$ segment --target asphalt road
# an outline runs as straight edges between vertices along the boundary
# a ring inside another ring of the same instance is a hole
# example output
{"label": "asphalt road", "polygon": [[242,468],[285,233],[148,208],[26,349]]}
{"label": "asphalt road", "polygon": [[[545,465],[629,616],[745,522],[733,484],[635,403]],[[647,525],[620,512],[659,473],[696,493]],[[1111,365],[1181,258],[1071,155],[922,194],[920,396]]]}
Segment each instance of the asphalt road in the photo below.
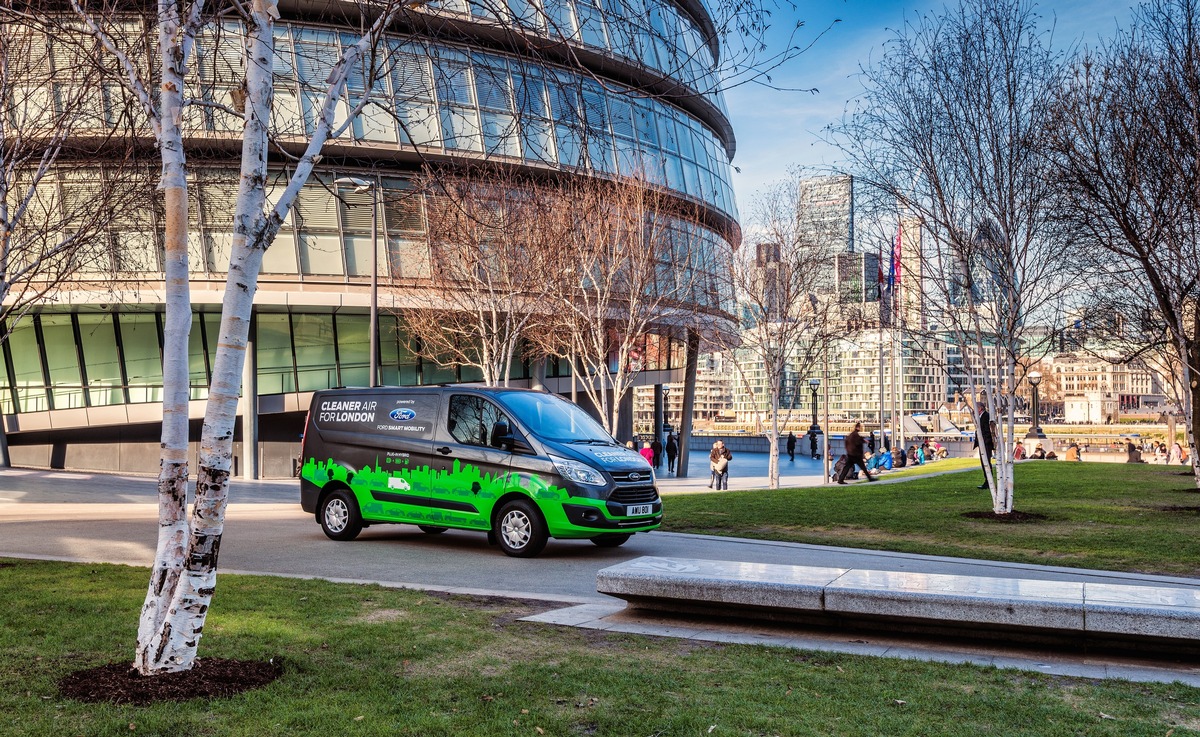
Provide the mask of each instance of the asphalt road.
{"label": "asphalt road", "polygon": [[[408,525],[385,525],[368,528],[353,543],[327,540],[315,520],[299,509],[297,481],[236,482],[232,491],[220,556],[220,570],[361,581],[574,602],[612,601],[595,591],[595,574],[601,568],[640,556],[654,556],[1003,577],[1181,585],[1200,589],[1200,580],[1160,577],[771,542],[658,532],[639,534],[619,549],[601,549],[585,541],[551,541],[541,556],[530,560],[509,558],[488,543],[482,533],[453,531],[429,536]],[[155,480],[150,478],[81,473],[14,470],[0,472],[0,556],[33,557],[150,566],[156,541]]]}

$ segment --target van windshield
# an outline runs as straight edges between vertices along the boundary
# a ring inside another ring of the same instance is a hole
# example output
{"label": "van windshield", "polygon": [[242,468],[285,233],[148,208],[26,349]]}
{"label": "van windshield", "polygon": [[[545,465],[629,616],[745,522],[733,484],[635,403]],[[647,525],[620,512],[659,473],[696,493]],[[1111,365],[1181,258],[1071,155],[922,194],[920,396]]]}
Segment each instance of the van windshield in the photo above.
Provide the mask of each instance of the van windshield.
{"label": "van windshield", "polygon": [[523,425],[540,437],[550,441],[565,442],[593,442],[616,443],[612,438],[599,424],[576,405],[554,395],[535,392],[500,393],[497,398]]}

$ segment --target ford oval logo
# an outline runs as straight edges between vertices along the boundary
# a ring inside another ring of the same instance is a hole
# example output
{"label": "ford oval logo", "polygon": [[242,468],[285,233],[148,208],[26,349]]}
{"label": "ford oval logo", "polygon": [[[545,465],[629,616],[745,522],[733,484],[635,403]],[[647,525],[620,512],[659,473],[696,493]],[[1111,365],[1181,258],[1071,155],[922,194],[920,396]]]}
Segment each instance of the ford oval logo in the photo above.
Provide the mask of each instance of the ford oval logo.
{"label": "ford oval logo", "polygon": [[642,478],[640,473],[634,472],[629,474],[628,479],[631,481],[638,481]]}
{"label": "ford oval logo", "polygon": [[417,416],[414,410],[406,408],[397,408],[390,412],[389,416],[392,420],[399,421],[408,421],[413,419]]}

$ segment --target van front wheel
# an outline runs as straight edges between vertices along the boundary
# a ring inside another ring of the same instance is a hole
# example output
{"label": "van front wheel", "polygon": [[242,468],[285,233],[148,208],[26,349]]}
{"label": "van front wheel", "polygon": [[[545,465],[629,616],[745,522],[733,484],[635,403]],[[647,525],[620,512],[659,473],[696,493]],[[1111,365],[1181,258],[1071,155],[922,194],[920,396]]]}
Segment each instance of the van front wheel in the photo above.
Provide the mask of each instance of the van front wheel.
{"label": "van front wheel", "polygon": [[341,541],[349,541],[355,539],[362,529],[363,525],[360,512],[355,498],[349,491],[339,490],[328,495],[321,505],[319,518],[324,533],[331,539]]}
{"label": "van front wheel", "polygon": [[544,523],[536,508],[529,502],[523,499],[515,499],[504,504],[497,515],[496,536],[497,543],[507,556],[522,558],[531,558],[539,554],[544,548],[548,540],[548,534]]}

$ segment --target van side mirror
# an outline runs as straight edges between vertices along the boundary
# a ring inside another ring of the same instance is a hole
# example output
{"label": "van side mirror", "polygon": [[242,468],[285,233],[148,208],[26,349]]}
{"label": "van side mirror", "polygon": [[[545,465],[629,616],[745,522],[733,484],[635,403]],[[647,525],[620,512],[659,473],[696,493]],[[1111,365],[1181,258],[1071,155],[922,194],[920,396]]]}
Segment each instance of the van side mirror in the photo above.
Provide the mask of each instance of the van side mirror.
{"label": "van side mirror", "polygon": [[511,451],[513,446],[514,440],[510,426],[507,422],[499,421],[494,424],[491,432],[490,441],[490,446],[498,448],[506,448]]}

